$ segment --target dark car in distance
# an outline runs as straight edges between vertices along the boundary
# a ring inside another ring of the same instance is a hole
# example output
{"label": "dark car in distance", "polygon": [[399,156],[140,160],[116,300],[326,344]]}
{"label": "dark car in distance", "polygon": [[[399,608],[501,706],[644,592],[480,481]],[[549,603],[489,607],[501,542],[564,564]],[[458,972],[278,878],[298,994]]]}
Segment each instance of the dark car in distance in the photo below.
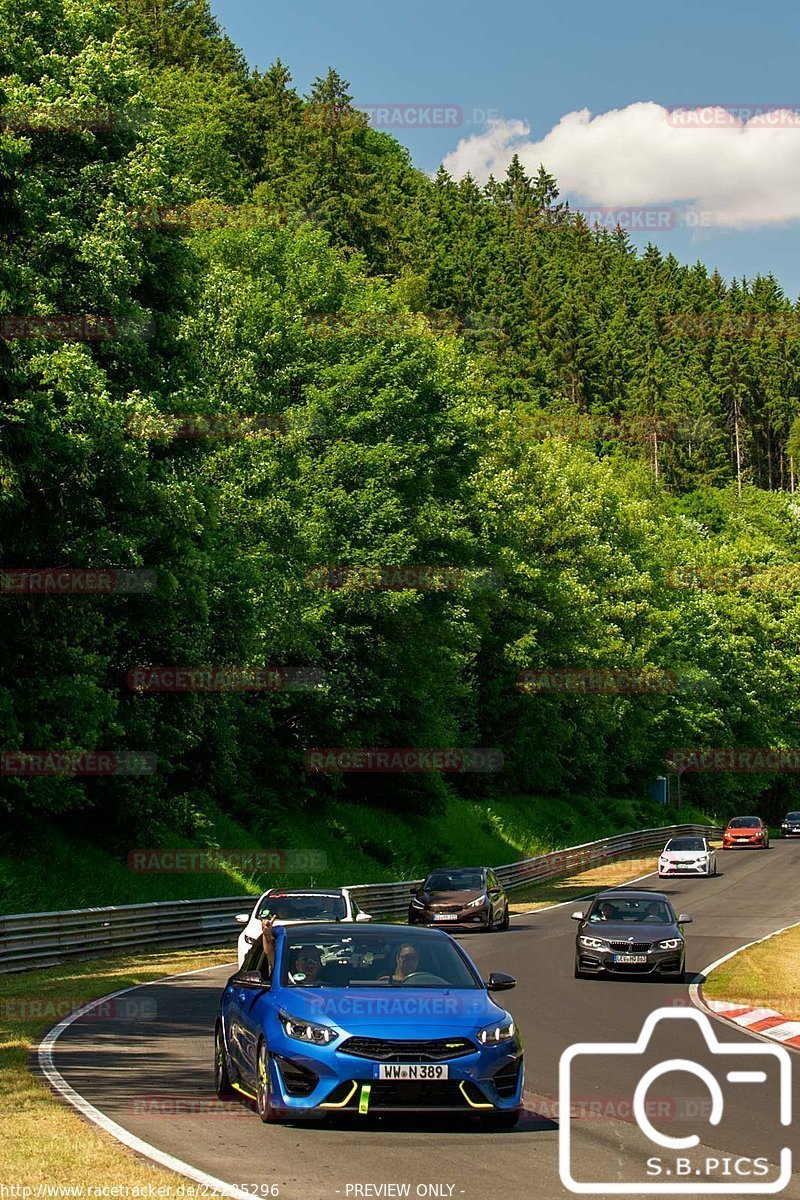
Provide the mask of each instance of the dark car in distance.
{"label": "dark car in distance", "polygon": [[781,833],[783,837],[800,836],[800,811],[793,811],[786,814],[781,823]]}
{"label": "dark car in distance", "polygon": [[509,906],[507,894],[490,867],[439,869],[430,873],[419,889],[413,889],[408,914],[408,925],[440,925],[450,930],[476,930],[489,931],[507,929],[509,924]]}
{"label": "dark car in distance", "polygon": [[604,975],[619,976],[631,975],[684,981],[685,944],[682,926],[693,919],[683,912],[677,918],[666,893],[645,890],[614,889],[598,893],[587,910],[572,912],[572,919],[580,921],[576,939],[574,975],[577,979]]}

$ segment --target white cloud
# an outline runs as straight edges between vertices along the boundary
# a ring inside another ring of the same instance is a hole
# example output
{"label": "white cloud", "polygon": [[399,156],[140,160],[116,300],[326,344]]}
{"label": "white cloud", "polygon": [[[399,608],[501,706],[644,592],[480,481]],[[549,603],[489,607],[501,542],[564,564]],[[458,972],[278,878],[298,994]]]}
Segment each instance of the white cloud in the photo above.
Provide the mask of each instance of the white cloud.
{"label": "white cloud", "polygon": [[530,128],[521,120],[491,121],[484,132],[462,140],[442,165],[457,178],[469,172],[482,183],[491,175],[502,179],[513,152],[518,153],[529,174],[537,172],[540,162],[556,177],[561,192],[596,205],[619,206],[672,204],[707,216],[706,223],[731,228],[766,226],[800,219],[800,117],[794,109],[765,113],[708,108],[674,113],[653,102],[641,102],[594,116],[587,109],[568,113],[539,141],[530,140]]}

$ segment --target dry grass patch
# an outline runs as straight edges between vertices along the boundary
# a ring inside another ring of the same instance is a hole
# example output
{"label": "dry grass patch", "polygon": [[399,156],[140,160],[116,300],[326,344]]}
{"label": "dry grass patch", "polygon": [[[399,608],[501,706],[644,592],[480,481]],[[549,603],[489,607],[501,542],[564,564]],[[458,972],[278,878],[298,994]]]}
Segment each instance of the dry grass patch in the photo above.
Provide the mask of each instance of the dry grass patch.
{"label": "dry grass patch", "polygon": [[148,1196],[148,1186],[167,1189],[159,1194],[169,1199],[182,1177],[146,1162],[80,1117],[28,1070],[28,1055],[48,1030],[71,1009],[114,991],[173,974],[232,961],[236,953],[229,948],[211,951],[176,951],[69,964],[25,973],[0,975],[0,1180],[5,1184],[32,1188],[34,1196],[38,1186],[121,1187],[120,1197]]}
{"label": "dry grass patch", "polygon": [[704,998],[740,1002],[744,1006],[770,1008],[792,1020],[800,1020],[800,924],[785,932],[740,952],[712,972],[702,987]]}
{"label": "dry grass patch", "polygon": [[520,913],[579,898],[607,887],[615,886],[629,882],[656,868],[657,852],[651,849],[603,863],[579,873],[525,886],[509,893],[511,901],[510,908],[512,913]]}

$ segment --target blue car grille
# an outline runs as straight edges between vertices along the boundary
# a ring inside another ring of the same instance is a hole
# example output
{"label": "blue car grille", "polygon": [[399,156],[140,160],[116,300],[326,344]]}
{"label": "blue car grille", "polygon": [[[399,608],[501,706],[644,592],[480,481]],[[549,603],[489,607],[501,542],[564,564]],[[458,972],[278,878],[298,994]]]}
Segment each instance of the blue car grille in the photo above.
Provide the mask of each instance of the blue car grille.
{"label": "blue car grille", "polygon": [[382,1062],[433,1062],[460,1057],[477,1052],[477,1046],[469,1039],[462,1037],[444,1038],[432,1040],[390,1040],[362,1037],[350,1037],[337,1048],[338,1052]]}
{"label": "blue car grille", "polygon": [[[369,1099],[369,1112],[376,1109],[413,1110],[423,1108],[468,1110],[469,1105],[457,1081],[373,1081],[370,1086]],[[344,1100],[353,1086],[349,1083],[342,1083],[331,1095],[328,1102]],[[357,1111],[361,1091],[357,1089],[340,1112]],[[467,1084],[474,1100],[485,1102],[485,1098],[474,1085]]]}

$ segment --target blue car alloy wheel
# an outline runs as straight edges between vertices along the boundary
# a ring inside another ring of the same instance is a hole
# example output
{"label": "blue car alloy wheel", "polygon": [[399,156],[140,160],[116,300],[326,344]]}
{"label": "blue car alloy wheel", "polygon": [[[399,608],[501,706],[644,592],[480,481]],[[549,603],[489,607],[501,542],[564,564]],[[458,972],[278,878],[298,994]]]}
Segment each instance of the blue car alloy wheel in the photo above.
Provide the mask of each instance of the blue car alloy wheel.
{"label": "blue car alloy wheel", "polygon": [[356,1115],[421,1112],[463,1113],[495,1128],[512,1128],[520,1117],[523,1082],[523,1048],[513,1017],[489,995],[515,986],[512,977],[495,973],[485,983],[461,946],[444,931],[383,925],[359,926],[315,922],[275,927],[269,954],[260,940],[253,945],[240,970],[229,979],[221,997],[215,1035],[214,1083],[219,1096],[243,1095],[254,1102],[262,1122],[319,1118],[336,1113]]}

